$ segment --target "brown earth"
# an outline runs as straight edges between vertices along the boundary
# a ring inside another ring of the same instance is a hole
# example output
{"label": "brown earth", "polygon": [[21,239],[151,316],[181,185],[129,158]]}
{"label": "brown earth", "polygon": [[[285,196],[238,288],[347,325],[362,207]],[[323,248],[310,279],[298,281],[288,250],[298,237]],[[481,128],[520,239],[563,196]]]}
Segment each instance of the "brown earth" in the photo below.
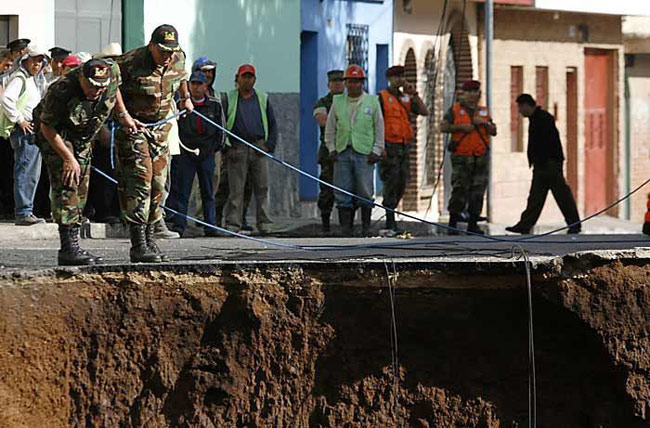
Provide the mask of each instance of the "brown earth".
{"label": "brown earth", "polygon": [[[0,427],[484,427],[522,427],[528,425],[528,336],[526,296],[521,266],[414,265],[405,263],[396,265],[395,319],[398,333],[397,350],[391,345],[391,313],[386,274],[388,267],[382,263],[339,265],[260,265],[150,271],[62,271],[30,277],[3,278],[0,289]],[[538,427],[646,427],[650,418],[650,335],[650,264],[620,261],[589,261],[567,257],[563,265],[536,268],[534,305],[538,408]]]}

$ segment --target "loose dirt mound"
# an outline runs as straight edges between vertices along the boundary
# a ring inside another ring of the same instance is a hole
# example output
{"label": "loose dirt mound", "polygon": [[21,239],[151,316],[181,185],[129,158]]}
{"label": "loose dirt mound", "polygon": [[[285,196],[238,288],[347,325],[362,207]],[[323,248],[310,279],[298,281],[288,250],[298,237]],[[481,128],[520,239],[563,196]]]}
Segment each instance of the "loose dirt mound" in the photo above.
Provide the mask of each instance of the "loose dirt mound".
{"label": "loose dirt mound", "polygon": [[[407,272],[409,287],[398,288],[395,300],[399,350],[390,341],[391,318],[383,266],[351,270],[286,267],[221,268],[212,272],[126,272],[5,280],[0,290],[0,427],[116,426],[129,427],[510,427],[527,425],[527,316],[523,286],[490,285],[491,275],[468,275],[465,287],[454,287],[424,270]],[[613,264],[594,269],[588,276],[545,280],[535,306],[540,427],[641,427],[648,412],[648,307],[647,267]]]}

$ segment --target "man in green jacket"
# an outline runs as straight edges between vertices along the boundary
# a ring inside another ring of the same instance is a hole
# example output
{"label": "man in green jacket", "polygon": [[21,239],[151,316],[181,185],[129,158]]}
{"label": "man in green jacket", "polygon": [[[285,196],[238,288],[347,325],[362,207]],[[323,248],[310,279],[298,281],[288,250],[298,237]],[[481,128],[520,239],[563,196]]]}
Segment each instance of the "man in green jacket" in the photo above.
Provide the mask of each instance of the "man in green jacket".
{"label": "man in green jacket", "polygon": [[[384,148],[384,122],[378,98],[364,92],[363,85],[366,76],[364,70],[357,65],[350,65],[344,74],[346,89],[346,93],[335,96],[327,121],[325,132],[325,142],[334,162],[334,185],[366,199],[373,200],[374,166],[381,158]],[[353,198],[341,192],[336,192],[336,199],[340,222],[344,236],[352,236],[355,206],[361,206],[362,222],[362,234],[367,237],[370,232],[370,224],[372,205]]]}

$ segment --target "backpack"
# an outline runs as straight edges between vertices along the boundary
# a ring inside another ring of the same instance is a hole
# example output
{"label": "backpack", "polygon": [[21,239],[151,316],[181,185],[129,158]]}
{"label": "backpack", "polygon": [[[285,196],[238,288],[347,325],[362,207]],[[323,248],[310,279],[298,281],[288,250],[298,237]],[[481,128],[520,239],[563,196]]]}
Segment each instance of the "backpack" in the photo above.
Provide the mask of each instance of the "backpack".
{"label": "backpack", "polygon": [[[8,139],[16,124],[11,121],[6,115],[4,108],[0,107],[0,138]],[[17,72],[14,78],[19,78],[22,80],[23,86],[19,97],[16,103],[17,110],[23,110],[27,103],[26,83],[27,79],[21,72]]]}

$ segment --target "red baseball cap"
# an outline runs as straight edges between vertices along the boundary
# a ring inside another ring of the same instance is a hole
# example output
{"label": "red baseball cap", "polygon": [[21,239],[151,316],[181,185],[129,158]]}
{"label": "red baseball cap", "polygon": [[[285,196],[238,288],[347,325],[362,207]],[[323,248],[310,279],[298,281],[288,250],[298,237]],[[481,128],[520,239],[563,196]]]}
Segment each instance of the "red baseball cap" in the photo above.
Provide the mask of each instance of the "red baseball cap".
{"label": "red baseball cap", "polygon": [[250,73],[254,75],[255,76],[256,75],[256,71],[253,65],[249,64],[242,64],[238,69],[237,73],[238,75],[242,75],[246,73]]}
{"label": "red baseball cap", "polygon": [[78,66],[82,63],[80,59],[77,55],[69,55],[69,56],[65,58],[62,62],[63,67],[64,66],[74,66],[74,67]]}

